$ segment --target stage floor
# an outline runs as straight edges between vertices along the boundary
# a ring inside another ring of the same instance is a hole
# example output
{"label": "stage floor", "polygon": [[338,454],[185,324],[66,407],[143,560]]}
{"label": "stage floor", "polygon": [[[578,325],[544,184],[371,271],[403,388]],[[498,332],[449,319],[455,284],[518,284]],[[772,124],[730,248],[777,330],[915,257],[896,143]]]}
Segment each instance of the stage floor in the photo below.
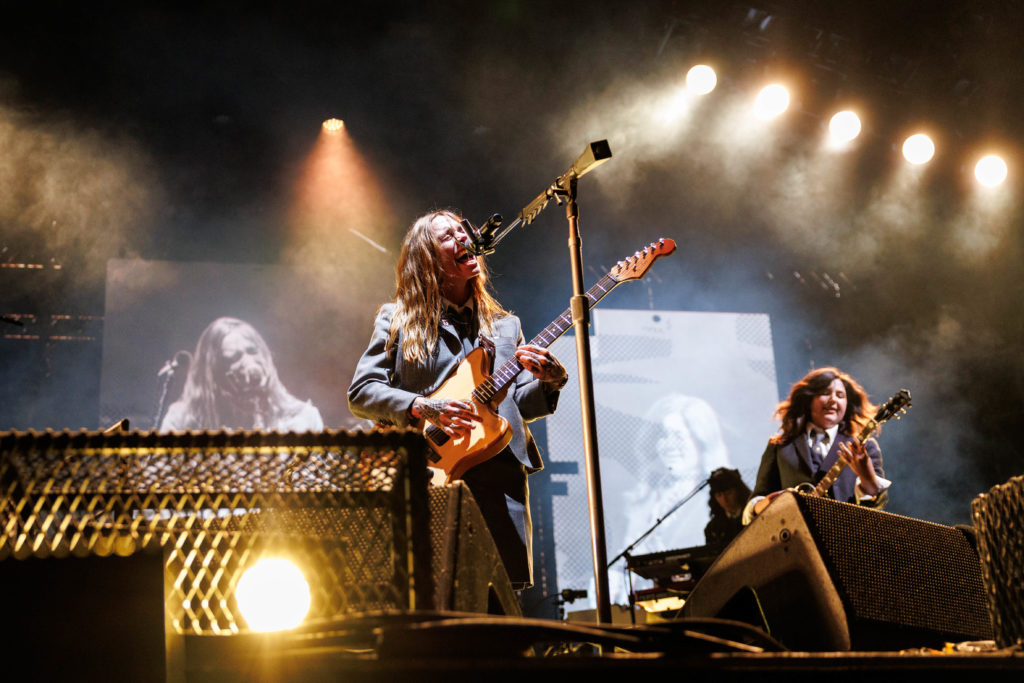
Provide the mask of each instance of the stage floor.
{"label": "stage floor", "polygon": [[563,681],[589,675],[634,677],[667,676],[720,683],[768,679],[805,680],[825,676],[831,681],[903,676],[983,676],[986,681],[1020,681],[1024,675],[1024,651],[996,648],[992,642],[951,644],[945,651],[926,648],[893,652],[795,652],[776,649],[778,644],[747,626],[725,621],[678,622],[670,629],[659,627],[589,627],[552,621],[471,616],[415,622],[406,616],[397,621],[379,620],[359,626],[350,621],[333,628],[279,636],[185,637],[177,670],[185,681],[281,680],[290,682],[332,680],[377,682],[474,680],[501,681]]}

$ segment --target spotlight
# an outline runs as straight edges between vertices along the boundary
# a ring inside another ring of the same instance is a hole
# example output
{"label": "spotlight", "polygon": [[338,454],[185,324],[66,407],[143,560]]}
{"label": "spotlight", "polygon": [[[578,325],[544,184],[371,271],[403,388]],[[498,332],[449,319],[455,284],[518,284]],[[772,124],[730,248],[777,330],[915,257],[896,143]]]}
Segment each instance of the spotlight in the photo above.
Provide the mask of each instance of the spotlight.
{"label": "spotlight", "polygon": [[763,120],[771,119],[783,113],[788,108],[790,97],[786,88],[778,84],[772,84],[762,89],[755,100],[754,108],[754,112],[757,117]]}
{"label": "spotlight", "polygon": [[245,571],[239,581],[235,593],[237,604],[243,617],[253,631],[262,632],[277,631],[292,628],[300,624],[308,612],[311,604],[311,595],[309,585],[299,568],[291,562],[282,558],[263,558]]}
{"label": "spotlight", "polygon": [[831,119],[829,125],[830,135],[834,141],[842,143],[851,141],[857,137],[861,130],[861,123],[857,114],[848,110],[836,113]]}
{"label": "spotlight", "polygon": [[981,184],[989,187],[993,187],[1002,183],[1007,176],[1008,169],[1004,160],[998,156],[994,155],[988,155],[979,160],[975,167],[975,177]]}
{"label": "spotlight", "polygon": [[692,93],[698,95],[704,95],[709,93],[716,87],[717,79],[714,69],[706,65],[696,65],[689,70],[686,76],[686,88]]}
{"label": "spotlight", "polygon": [[344,123],[342,120],[335,118],[329,118],[323,122],[322,126],[325,131],[329,133],[335,133],[339,131],[344,127]]}
{"label": "spotlight", "polygon": [[903,145],[902,151],[906,160],[912,164],[918,165],[926,163],[934,156],[935,150],[935,146],[931,139],[925,134],[916,134],[907,138]]}

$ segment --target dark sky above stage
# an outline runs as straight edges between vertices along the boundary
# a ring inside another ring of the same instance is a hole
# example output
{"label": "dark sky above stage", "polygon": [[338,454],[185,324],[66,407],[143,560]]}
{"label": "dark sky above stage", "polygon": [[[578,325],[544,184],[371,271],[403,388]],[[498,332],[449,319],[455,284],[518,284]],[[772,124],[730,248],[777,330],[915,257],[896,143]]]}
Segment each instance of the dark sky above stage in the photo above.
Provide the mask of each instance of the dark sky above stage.
{"label": "dark sky above stage", "polygon": [[[379,183],[384,210],[375,239],[391,251],[348,248],[340,256],[367,264],[389,282],[398,233],[426,208],[452,206],[479,222],[495,211],[510,219],[569,166],[590,140],[608,139],[615,157],[579,183],[588,284],[624,255],[663,235],[681,246],[642,283],[622,287],[605,305],[623,308],[767,312],[772,316],[780,392],[812,366],[838,364],[860,378],[877,402],[905,386],[913,391],[915,407],[903,421],[882,430],[888,470],[902,484],[891,508],[909,514],[947,504],[946,520],[966,521],[970,498],[1022,470],[1017,435],[1024,389],[1019,148],[1024,141],[1024,71],[1018,67],[1023,13],[1014,2],[583,2],[496,2],[288,2],[257,10],[235,2],[30,5],[0,22],[0,228],[6,262],[55,258],[69,264],[64,295],[9,290],[6,309],[102,314],[102,297],[82,297],[100,287],[108,258],[279,264],[296,235],[287,226],[293,191],[325,118],[338,116]],[[500,298],[522,316],[526,330],[539,329],[565,307],[570,287],[564,214],[552,203],[535,224],[512,232],[491,261]],[[723,128],[738,100],[783,65],[799,85],[794,107],[783,123],[750,141]],[[851,100],[870,112],[860,141],[838,175],[815,146],[834,104]],[[656,115],[661,99],[699,58],[719,67],[720,85],[682,125]],[[1002,197],[979,205],[968,177],[980,144],[1004,144],[1012,171]],[[899,144],[912,127],[931,124],[941,151],[926,171],[909,180],[900,176]],[[774,427],[768,416],[750,429],[769,435]],[[353,298],[360,295],[359,283],[344,283]]]}

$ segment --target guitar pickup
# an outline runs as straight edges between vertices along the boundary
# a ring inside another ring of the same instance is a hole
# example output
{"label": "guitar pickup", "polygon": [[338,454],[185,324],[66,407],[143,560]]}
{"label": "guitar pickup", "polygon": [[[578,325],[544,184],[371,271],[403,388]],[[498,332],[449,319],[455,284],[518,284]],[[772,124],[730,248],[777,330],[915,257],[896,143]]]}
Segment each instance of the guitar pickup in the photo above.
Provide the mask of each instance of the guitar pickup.
{"label": "guitar pickup", "polygon": [[[424,432],[425,436],[437,446],[443,446],[451,437],[441,429],[435,426],[431,425]],[[441,456],[435,452],[430,452],[427,457],[433,462],[436,462],[440,460]]]}

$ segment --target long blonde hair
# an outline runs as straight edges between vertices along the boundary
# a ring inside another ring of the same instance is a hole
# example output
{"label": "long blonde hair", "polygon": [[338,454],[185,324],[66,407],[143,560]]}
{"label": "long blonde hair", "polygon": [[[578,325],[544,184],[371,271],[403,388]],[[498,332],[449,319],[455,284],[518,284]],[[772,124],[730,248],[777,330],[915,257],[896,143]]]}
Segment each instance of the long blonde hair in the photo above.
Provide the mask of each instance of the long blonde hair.
{"label": "long blonde hair", "polygon": [[[401,253],[396,268],[396,280],[395,309],[390,328],[389,348],[394,344],[398,334],[402,334],[402,355],[406,362],[425,363],[433,353],[438,343],[438,331],[443,307],[442,286],[443,274],[436,265],[442,261],[440,243],[431,227],[436,219],[449,219],[459,223],[463,219],[450,210],[439,210],[426,214],[415,221],[403,241]],[[471,282],[472,291],[479,331],[492,334],[495,321],[509,314],[489,292],[488,272],[482,257],[477,256],[480,272]]]}

